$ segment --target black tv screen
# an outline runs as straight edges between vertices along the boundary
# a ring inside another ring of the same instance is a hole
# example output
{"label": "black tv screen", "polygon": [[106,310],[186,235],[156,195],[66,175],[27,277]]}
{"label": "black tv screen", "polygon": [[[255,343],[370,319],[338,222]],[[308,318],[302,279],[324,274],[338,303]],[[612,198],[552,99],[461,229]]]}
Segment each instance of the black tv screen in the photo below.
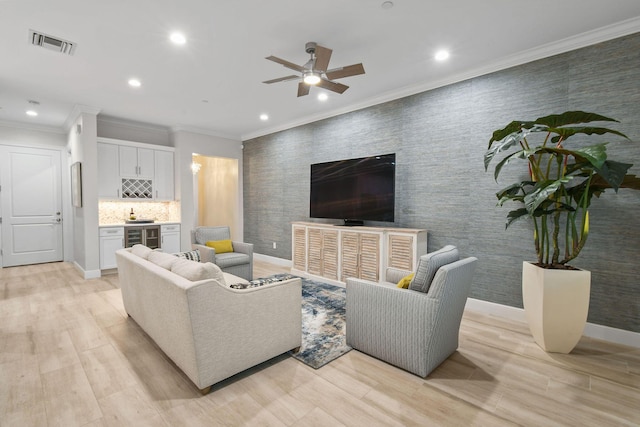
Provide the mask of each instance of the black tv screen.
{"label": "black tv screen", "polygon": [[325,218],[351,220],[393,222],[395,207],[395,153],[389,154],[320,163],[311,165],[310,212],[310,218]]}

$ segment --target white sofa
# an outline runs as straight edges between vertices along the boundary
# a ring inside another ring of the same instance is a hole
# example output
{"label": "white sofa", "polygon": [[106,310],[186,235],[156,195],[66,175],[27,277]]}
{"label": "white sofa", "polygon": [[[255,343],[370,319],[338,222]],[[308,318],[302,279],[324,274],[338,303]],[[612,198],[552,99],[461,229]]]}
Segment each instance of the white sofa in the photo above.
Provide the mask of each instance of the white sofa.
{"label": "white sofa", "polygon": [[223,272],[212,263],[199,263],[137,245],[132,248],[117,250],[116,255],[121,291],[126,312],[155,342],[164,352],[191,380],[204,394],[210,390],[210,386],[237,373],[290,350],[301,346],[301,280],[297,278],[253,288],[235,289],[228,286],[234,283],[248,283],[243,279]]}

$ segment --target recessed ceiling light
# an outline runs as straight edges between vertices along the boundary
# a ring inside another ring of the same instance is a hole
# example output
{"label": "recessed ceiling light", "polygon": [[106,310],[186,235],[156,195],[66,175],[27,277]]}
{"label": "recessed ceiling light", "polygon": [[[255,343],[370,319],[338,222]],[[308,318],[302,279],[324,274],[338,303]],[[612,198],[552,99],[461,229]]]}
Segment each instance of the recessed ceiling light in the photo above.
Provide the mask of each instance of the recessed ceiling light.
{"label": "recessed ceiling light", "polygon": [[438,61],[443,61],[449,58],[449,52],[445,50],[441,50],[437,52],[436,51],[435,58]]}
{"label": "recessed ceiling light", "polygon": [[26,113],[28,116],[34,117],[38,116],[38,113],[34,110],[27,110]]}
{"label": "recessed ceiling light", "polygon": [[393,8],[394,4],[392,1],[384,1],[381,5],[382,8],[387,10]]}
{"label": "recessed ceiling light", "polygon": [[178,32],[175,32],[170,35],[170,39],[174,44],[179,45],[184,45],[186,42],[186,38],[183,34]]}
{"label": "recessed ceiling light", "polygon": [[260,116],[260,120],[265,121],[267,121],[269,118],[270,117],[266,114],[261,114]]}
{"label": "recessed ceiling light", "polygon": [[318,100],[322,101],[326,101],[328,99],[328,95],[325,93],[319,93],[317,99],[318,97]]}
{"label": "recessed ceiling light", "polygon": [[140,87],[141,85],[141,84],[140,80],[133,78],[131,79],[129,79],[128,84],[133,87]]}

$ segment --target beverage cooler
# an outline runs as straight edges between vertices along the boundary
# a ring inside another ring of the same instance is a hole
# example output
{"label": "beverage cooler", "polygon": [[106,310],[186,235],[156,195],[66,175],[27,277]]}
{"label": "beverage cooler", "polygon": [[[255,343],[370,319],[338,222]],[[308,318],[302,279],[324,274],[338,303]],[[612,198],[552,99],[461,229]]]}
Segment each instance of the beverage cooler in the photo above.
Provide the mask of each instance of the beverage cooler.
{"label": "beverage cooler", "polygon": [[137,244],[142,244],[152,249],[156,249],[160,247],[160,225],[153,225],[151,226],[143,226],[125,227],[125,247],[131,247]]}

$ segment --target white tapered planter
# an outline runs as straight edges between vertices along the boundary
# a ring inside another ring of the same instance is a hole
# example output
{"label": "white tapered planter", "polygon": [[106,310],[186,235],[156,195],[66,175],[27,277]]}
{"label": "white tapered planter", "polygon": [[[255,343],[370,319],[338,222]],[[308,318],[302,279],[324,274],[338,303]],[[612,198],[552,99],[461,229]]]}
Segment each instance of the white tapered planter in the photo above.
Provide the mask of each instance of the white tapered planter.
{"label": "white tapered planter", "polygon": [[587,318],[590,294],[590,272],[585,270],[568,270],[544,269],[525,261],[523,265],[523,276],[522,283],[524,309],[529,327],[536,343],[546,352],[569,353],[576,346],[583,333]]}

